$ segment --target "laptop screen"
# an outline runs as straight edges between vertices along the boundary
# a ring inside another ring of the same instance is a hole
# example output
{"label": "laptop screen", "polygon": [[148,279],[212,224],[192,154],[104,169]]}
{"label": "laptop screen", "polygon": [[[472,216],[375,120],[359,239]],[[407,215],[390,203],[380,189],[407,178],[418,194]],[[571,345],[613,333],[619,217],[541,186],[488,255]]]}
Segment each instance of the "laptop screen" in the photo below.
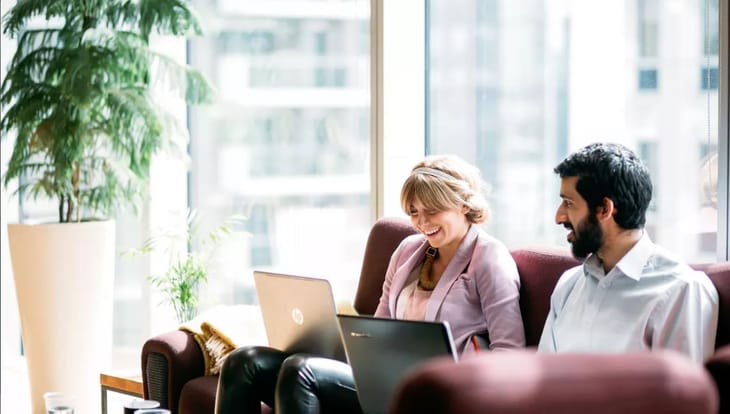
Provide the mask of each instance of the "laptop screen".
{"label": "laptop screen", "polygon": [[397,386],[404,377],[417,366],[434,357],[450,356],[456,361],[457,355],[448,323],[389,319],[360,316],[338,315],[342,338],[353,374],[361,406],[365,414],[385,414]]}

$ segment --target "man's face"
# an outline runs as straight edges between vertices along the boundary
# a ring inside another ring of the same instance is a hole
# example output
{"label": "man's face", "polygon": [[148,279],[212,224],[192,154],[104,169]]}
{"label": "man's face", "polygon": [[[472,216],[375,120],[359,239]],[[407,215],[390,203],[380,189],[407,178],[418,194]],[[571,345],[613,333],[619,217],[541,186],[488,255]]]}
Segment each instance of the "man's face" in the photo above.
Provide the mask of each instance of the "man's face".
{"label": "man's face", "polygon": [[602,245],[603,236],[603,232],[598,222],[595,214],[589,211],[587,203],[576,190],[577,177],[565,177],[561,179],[561,185],[560,194],[562,201],[557,210],[555,219],[557,224],[562,225],[568,230],[567,239],[571,246],[572,252],[575,257],[579,259],[585,259],[589,254],[597,252]]}

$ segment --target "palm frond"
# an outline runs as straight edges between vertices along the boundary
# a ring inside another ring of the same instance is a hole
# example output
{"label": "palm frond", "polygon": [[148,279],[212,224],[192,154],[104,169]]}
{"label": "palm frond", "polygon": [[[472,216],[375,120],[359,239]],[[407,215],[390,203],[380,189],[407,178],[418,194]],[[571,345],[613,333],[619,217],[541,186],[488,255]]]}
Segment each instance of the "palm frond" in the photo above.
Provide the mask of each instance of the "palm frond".
{"label": "palm frond", "polygon": [[170,92],[182,92],[180,97],[191,103],[206,103],[212,100],[214,93],[213,89],[202,74],[189,66],[180,64],[176,61],[168,56],[159,53],[151,52],[153,74],[157,82],[156,86],[160,87],[162,90]]}
{"label": "palm frond", "polygon": [[[3,17],[3,32],[18,39],[18,46],[0,88],[0,104],[3,108],[0,129],[1,136],[16,135],[16,140],[3,181],[6,186],[21,174],[27,179],[19,189],[32,198],[44,196],[57,198],[61,222],[79,216],[79,210],[92,214],[110,215],[121,205],[137,205],[145,188],[153,155],[163,149],[183,151],[187,136],[186,128],[152,98],[158,88],[176,92],[187,103],[207,102],[212,95],[212,88],[199,72],[149,49],[149,37],[152,32],[177,36],[200,33],[200,25],[187,0],[24,0],[18,2]],[[31,20],[39,16],[54,20],[53,27],[27,27]]]}
{"label": "palm frond", "polygon": [[29,20],[38,16],[43,16],[47,20],[57,17],[63,17],[69,14],[68,11],[73,5],[73,1],[63,0],[27,0],[23,1],[18,1],[11,10],[7,12],[3,19],[4,26],[3,33],[11,37],[15,37],[20,30],[26,25]]}
{"label": "palm frond", "polygon": [[158,34],[166,35],[168,34],[177,36],[192,35],[198,35],[202,34],[202,30],[198,22],[198,18],[189,6],[189,2],[185,0],[139,0],[139,14],[140,18],[138,23],[143,37],[148,38],[154,28]]}

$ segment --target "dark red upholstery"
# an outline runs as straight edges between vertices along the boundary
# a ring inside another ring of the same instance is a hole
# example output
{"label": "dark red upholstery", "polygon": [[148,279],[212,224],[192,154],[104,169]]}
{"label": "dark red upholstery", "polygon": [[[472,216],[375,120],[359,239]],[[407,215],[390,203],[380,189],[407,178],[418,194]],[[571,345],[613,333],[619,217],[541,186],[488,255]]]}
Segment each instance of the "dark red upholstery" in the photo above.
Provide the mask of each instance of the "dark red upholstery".
{"label": "dark red upholstery", "polygon": [[408,236],[416,233],[416,229],[406,219],[390,218],[383,218],[375,223],[370,232],[365,249],[358,286],[353,304],[358,313],[368,315],[374,314],[382,292],[382,287],[390,258],[400,242]]}
{"label": "dark red upholstery", "polygon": [[718,291],[719,297],[719,310],[718,325],[716,341],[716,352],[711,359],[707,361],[705,365],[712,376],[718,388],[720,396],[720,414],[730,414],[730,262],[713,264],[695,267],[706,272]]}
{"label": "dark red upholstery", "polygon": [[151,399],[160,402],[162,407],[170,409],[173,413],[177,412],[180,393],[183,387],[188,381],[201,376],[204,371],[204,360],[199,346],[190,333],[176,330],[148,339],[143,346],[142,353],[142,373],[145,399]]}
{"label": "dark red upholstery", "polygon": [[579,264],[579,261],[572,257],[567,249],[543,247],[515,249],[511,253],[517,265],[521,283],[520,292],[520,303],[525,332],[527,346],[537,346],[539,341],[550,306],[550,295],[557,281],[564,271]]}
{"label": "dark red upholstery", "polygon": [[724,345],[723,347],[719,348],[711,358],[707,361],[705,365],[708,371],[712,376],[718,389],[720,397],[720,409],[719,413],[724,414],[730,414],[730,345]]}
{"label": "dark red upholstery", "polygon": [[730,262],[701,265],[694,265],[693,268],[704,271],[712,281],[718,291],[719,297],[719,309],[718,328],[715,347],[718,348],[730,344]]}
{"label": "dark red upholstery", "polygon": [[390,414],[444,414],[448,413],[471,414],[495,413],[504,414],[648,414],[716,414],[719,401],[707,372],[683,356],[673,352],[614,354],[539,354],[527,351],[496,353],[482,353],[455,364],[450,360],[436,360],[416,371],[402,383],[391,407]]}
{"label": "dark red upholstery", "polygon": [[199,376],[187,382],[181,391],[179,405],[179,414],[196,414],[208,412],[212,412],[210,408],[215,406],[215,401],[218,378],[218,376]]}

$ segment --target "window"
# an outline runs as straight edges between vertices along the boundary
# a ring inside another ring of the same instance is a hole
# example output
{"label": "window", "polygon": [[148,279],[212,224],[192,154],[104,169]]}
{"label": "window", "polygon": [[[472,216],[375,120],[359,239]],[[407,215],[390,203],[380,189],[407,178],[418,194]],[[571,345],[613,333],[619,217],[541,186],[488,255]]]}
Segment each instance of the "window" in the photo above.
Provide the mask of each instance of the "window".
{"label": "window", "polygon": [[701,0],[701,8],[699,11],[702,21],[702,35],[703,45],[702,49],[706,56],[718,56],[720,42],[719,31],[719,0]]}
{"label": "window", "polygon": [[658,57],[659,5],[657,0],[637,0],[637,7],[638,33],[638,48],[640,57]]}
{"label": "window", "polygon": [[640,66],[638,73],[638,88],[643,91],[656,90],[658,87],[658,73],[657,66],[659,34],[659,5],[657,0],[637,0],[636,7],[637,14],[636,16],[638,37],[636,46],[638,53],[638,62]]}
{"label": "window", "polygon": [[653,90],[657,89],[658,85],[658,74],[656,69],[645,69],[643,70],[639,70],[639,90]]}
{"label": "window", "polygon": [[718,90],[718,68],[715,67],[711,68],[705,68],[707,67],[701,69],[701,90]]}
{"label": "window", "polygon": [[[649,172],[652,177],[657,177],[659,173],[659,165],[660,161],[659,154],[659,146],[657,142],[648,141],[646,140],[638,139],[636,152],[648,168]],[[657,208],[656,201],[658,197],[659,188],[654,188],[651,202],[648,209],[650,211],[656,211]]]}
{"label": "window", "polygon": [[699,12],[701,14],[703,31],[702,34],[702,41],[703,61],[701,71],[701,90],[716,90],[718,87],[718,72],[719,46],[720,42],[719,33],[719,0],[702,0],[701,5],[702,7]]}
{"label": "window", "polygon": [[[491,202],[494,215],[487,229],[510,246],[539,243],[567,246],[563,229],[553,223],[560,182],[551,169],[569,152],[593,141],[606,140],[621,142],[641,154],[652,169],[655,192],[647,226],[654,240],[694,262],[715,260],[716,254],[706,242],[717,237],[717,205],[700,190],[710,177],[717,181],[717,169],[704,168],[703,158],[687,156],[708,149],[716,158],[718,113],[717,75],[716,66],[703,65],[703,89],[697,88],[697,63],[706,62],[702,39],[709,38],[708,48],[717,56],[718,20],[707,15],[717,15],[717,0],[705,2],[701,11],[694,2],[662,2],[654,0],[637,0],[632,8],[621,2],[568,3],[548,0],[529,8],[507,2],[494,3],[474,0],[429,0],[428,11],[427,122],[429,153],[455,152],[477,163],[492,186]],[[659,71],[665,88],[659,89]],[[657,91],[649,95],[641,92],[647,89]]]}
{"label": "window", "polygon": [[190,112],[192,169],[190,173],[190,205],[208,220],[219,221],[234,212],[248,216],[242,228],[249,234],[226,249],[211,275],[207,294],[208,302],[247,304],[256,300],[252,276],[252,269],[282,271],[331,279],[336,296],[351,299],[355,289],[371,217],[370,198],[369,113],[370,109],[369,2],[360,0],[288,2],[284,1],[240,2],[235,0],[201,1],[194,2],[198,11],[221,25],[210,29],[206,37],[192,40],[189,47],[191,63],[206,73],[219,91],[219,100],[209,107],[192,108]]}

